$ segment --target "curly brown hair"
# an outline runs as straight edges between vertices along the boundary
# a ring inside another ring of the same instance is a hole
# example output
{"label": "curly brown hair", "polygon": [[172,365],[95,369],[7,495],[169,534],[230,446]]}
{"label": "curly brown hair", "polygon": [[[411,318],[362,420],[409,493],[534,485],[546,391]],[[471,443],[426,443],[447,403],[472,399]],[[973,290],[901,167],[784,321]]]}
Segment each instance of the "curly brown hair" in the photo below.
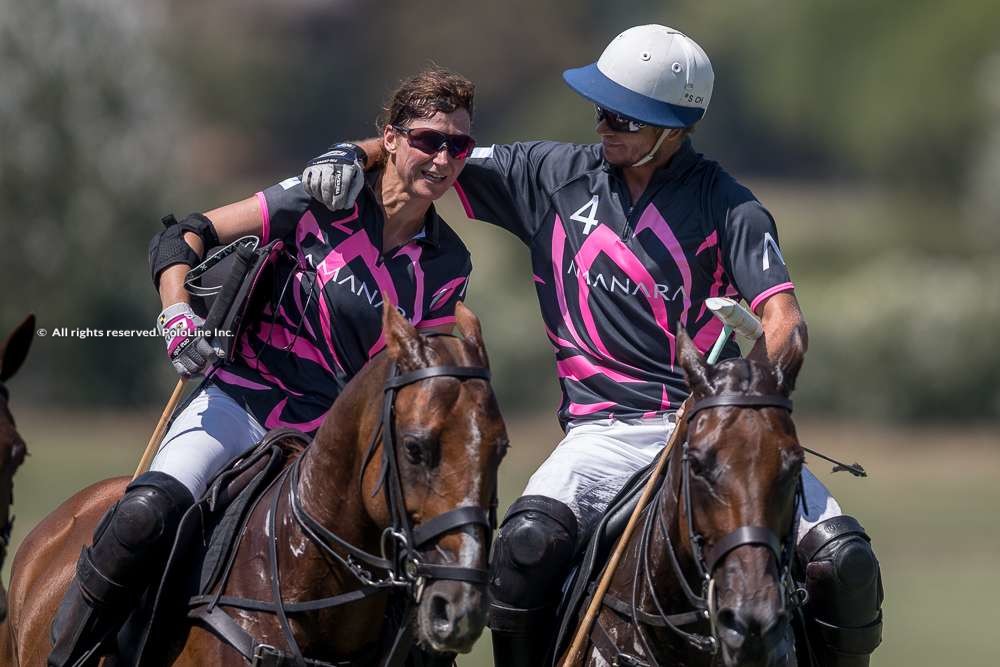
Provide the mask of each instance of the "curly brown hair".
{"label": "curly brown hair", "polygon": [[436,112],[450,113],[458,109],[465,109],[472,116],[475,87],[473,83],[462,75],[437,66],[431,66],[415,75],[404,80],[392,94],[376,121],[376,127],[381,134],[386,125],[398,125],[403,126],[415,119],[432,117]]}

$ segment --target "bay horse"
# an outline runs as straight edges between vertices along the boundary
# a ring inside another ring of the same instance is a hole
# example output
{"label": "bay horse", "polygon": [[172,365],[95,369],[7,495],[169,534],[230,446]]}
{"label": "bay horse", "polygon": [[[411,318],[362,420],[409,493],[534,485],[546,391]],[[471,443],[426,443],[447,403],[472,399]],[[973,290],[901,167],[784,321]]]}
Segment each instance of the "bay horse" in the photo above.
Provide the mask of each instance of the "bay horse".
{"label": "bay horse", "polygon": [[741,358],[727,360],[708,366],[682,329],[677,336],[679,361],[692,391],[661,487],[645,509],[611,583],[588,639],[585,665],[608,664],[625,666],[708,665],[767,667],[796,664],[791,620],[802,598],[791,576],[796,537],[796,511],[804,456],[791,417],[791,392],[803,359],[804,345],[798,334],[775,366]]}
{"label": "bay horse", "polygon": [[[499,463],[509,444],[489,379],[488,362],[478,318],[460,303],[455,318],[461,338],[445,335],[422,336],[390,305],[382,310],[386,351],[372,358],[344,388],[306,451],[284,470],[251,510],[227,575],[211,594],[216,602],[156,630],[162,650],[143,656],[142,664],[203,665],[265,665],[403,664],[413,643],[451,662],[451,654],[469,651],[485,625],[485,582]],[[101,482],[77,494],[39,524],[17,552],[12,580],[11,657],[21,665],[43,665],[50,646],[49,627],[82,546],[88,542],[99,517],[120,495],[128,479]],[[396,629],[386,619],[402,617]]]}
{"label": "bay horse", "polygon": [[[16,471],[23,462],[27,454],[26,444],[17,431],[15,422],[8,405],[9,393],[5,383],[18,371],[26,357],[35,333],[35,315],[28,315],[0,344],[0,569],[5,561],[13,523],[10,508],[13,503],[13,478]],[[7,593],[0,582],[0,621],[7,616]]]}

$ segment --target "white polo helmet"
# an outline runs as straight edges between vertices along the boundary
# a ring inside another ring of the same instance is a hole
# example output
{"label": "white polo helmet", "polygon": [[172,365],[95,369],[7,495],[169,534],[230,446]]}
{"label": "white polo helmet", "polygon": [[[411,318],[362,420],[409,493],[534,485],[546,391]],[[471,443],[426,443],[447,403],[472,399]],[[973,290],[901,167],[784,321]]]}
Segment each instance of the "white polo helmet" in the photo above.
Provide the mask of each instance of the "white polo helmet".
{"label": "white polo helmet", "polygon": [[651,24],[631,28],[618,35],[606,48],[597,62],[584,67],[566,70],[563,75],[567,84],[582,96],[604,108],[645,124],[667,128],[685,128],[703,118],[709,104],[714,82],[714,73],[706,52],[693,40],[677,30],[661,25]]}

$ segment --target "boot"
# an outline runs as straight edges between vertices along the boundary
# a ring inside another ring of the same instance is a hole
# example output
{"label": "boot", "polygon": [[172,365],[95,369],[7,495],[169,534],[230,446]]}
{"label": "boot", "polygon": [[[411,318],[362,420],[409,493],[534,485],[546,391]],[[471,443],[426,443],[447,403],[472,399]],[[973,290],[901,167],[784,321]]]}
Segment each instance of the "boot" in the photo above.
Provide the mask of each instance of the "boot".
{"label": "boot", "polygon": [[527,610],[505,607],[493,601],[491,605],[491,618],[490,625],[495,667],[530,667],[548,665],[555,632],[554,609]]}
{"label": "boot", "polygon": [[176,479],[162,472],[149,472],[139,477],[128,486],[122,499],[105,514],[97,528],[92,546],[84,548],[77,565],[76,575],[63,598],[52,624],[52,650],[47,663],[53,667],[73,666],[80,667],[98,663],[103,642],[115,634],[138,598],[160,571],[171,546],[181,518],[194,501],[190,491]]}

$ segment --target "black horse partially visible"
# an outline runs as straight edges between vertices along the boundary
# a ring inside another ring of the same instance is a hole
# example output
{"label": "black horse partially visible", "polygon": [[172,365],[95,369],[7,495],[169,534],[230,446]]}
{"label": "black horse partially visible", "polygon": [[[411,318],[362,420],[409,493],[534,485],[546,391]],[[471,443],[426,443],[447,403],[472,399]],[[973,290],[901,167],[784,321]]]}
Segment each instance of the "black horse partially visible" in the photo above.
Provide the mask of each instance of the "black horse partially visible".
{"label": "black horse partially visible", "polygon": [[[20,368],[29,350],[35,332],[35,317],[29,314],[6,338],[0,345],[0,569],[5,559],[13,522],[10,512],[10,508],[13,502],[13,477],[18,467],[22,464],[27,453],[26,445],[16,429],[15,422],[8,405],[9,393],[5,384]],[[7,617],[7,600],[6,591],[0,582],[0,621]]]}

